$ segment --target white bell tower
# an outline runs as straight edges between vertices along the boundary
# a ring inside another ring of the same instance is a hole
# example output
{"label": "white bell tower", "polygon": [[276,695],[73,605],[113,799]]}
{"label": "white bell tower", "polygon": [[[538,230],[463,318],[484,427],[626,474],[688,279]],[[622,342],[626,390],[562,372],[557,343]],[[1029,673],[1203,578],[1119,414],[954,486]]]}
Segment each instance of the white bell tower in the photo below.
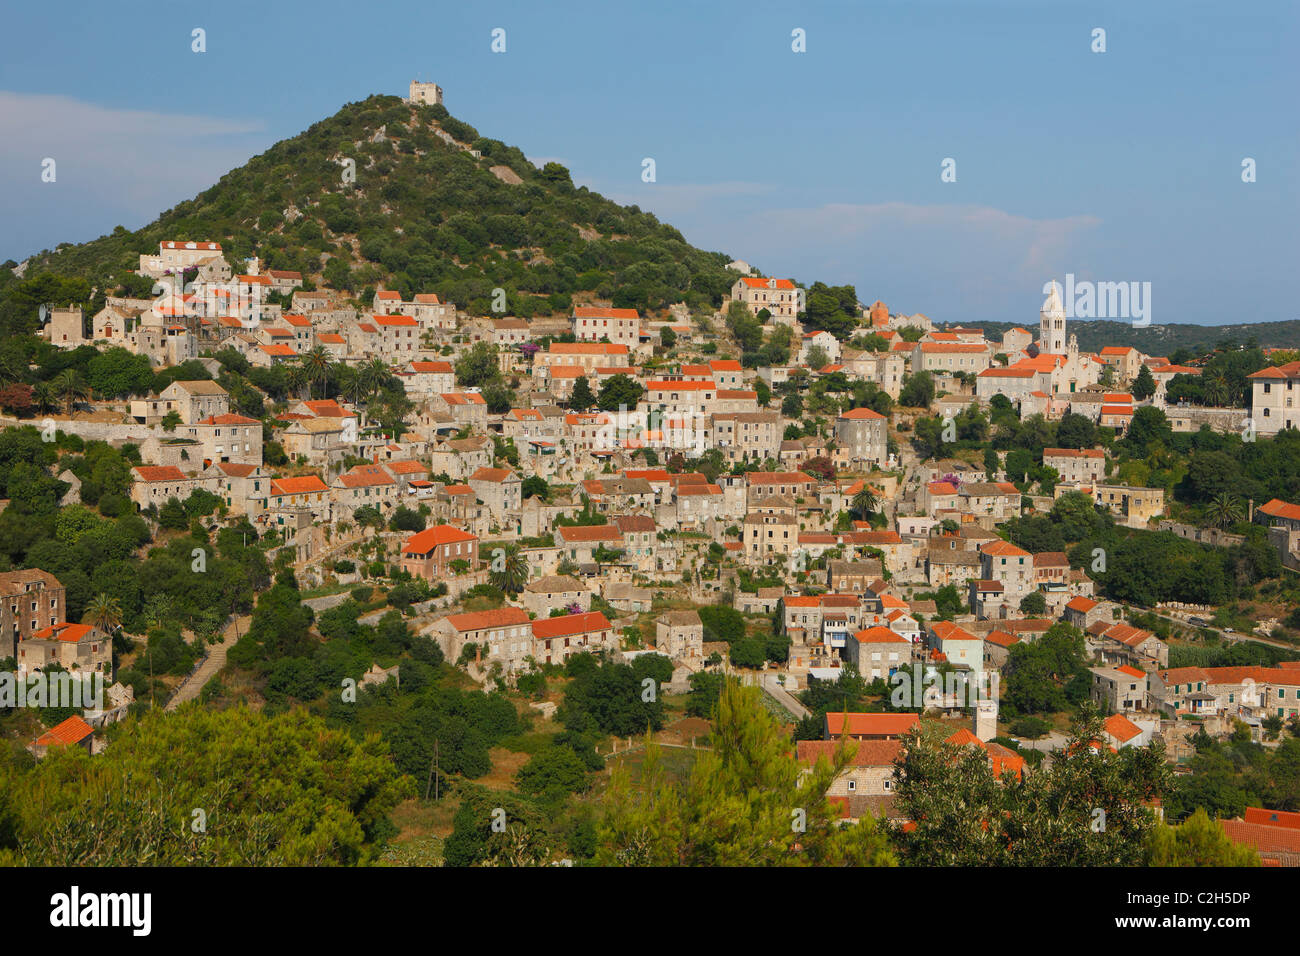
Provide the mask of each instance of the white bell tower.
{"label": "white bell tower", "polygon": [[1052,280],[1050,284],[1050,292],[1040,312],[1039,353],[1064,355],[1067,351],[1066,315],[1056,282]]}

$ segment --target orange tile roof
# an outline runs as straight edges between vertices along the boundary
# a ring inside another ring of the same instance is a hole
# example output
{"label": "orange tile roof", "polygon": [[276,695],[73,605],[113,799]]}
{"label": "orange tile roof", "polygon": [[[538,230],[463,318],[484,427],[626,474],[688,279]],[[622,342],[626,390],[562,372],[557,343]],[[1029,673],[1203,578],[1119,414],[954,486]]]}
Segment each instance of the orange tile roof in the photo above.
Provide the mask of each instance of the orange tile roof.
{"label": "orange tile roof", "polygon": [[38,737],[34,743],[41,746],[65,746],[79,743],[94,732],[92,726],[79,716],[74,715],[69,717]]}
{"label": "orange tile roof", "polygon": [[792,290],[794,287],[793,281],[782,279],[759,278],[753,277],[742,277],[739,281],[751,288],[773,288],[769,283],[775,282],[774,288],[783,290]]}
{"label": "orange tile roof", "polygon": [[141,466],[132,468],[139,480],[146,482],[188,480],[188,476],[181,472],[177,466]]}
{"label": "orange tile roof", "polygon": [[578,342],[572,343],[551,342],[548,348],[548,353],[555,354],[621,355],[628,354],[628,346],[619,344]]}
{"label": "orange tile roof", "polygon": [[[854,749],[854,753],[848,765],[858,767],[885,767],[892,766],[901,752],[902,742],[898,740],[864,740],[852,742],[849,746]],[[807,765],[813,765],[822,757],[833,761],[835,751],[840,745],[839,740],[802,740],[797,742],[797,760]]]}
{"label": "orange tile roof", "polygon": [[395,479],[380,466],[373,465],[360,465],[338,476],[338,480],[345,488],[357,488],[396,484]]}
{"label": "orange tile roof", "polygon": [[289,495],[309,493],[320,493],[327,492],[328,488],[322,480],[317,475],[307,475],[303,476],[288,477],[272,480],[270,490],[273,495]]}
{"label": "orange tile roof", "polygon": [[994,556],[1013,557],[1020,557],[1029,556],[1030,553],[1007,541],[997,540],[987,542],[979,547],[982,553]]}
{"label": "orange tile roof", "polygon": [[855,633],[854,638],[860,643],[896,643],[911,644],[909,640],[882,626],[876,626]]}
{"label": "orange tile roof", "polygon": [[903,714],[877,713],[845,713],[826,712],[827,730],[832,738],[838,737],[845,730],[847,718],[847,733],[851,736],[872,736],[899,735],[920,728],[919,716],[913,713]]}
{"label": "orange tile roof", "polygon": [[815,479],[801,471],[794,472],[747,472],[747,477],[749,485],[776,484],[813,484]]}
{"label": "orange tile roof", "polygon": [[587,612],[586,613],[566,615],[535,620],[532,625],[533,636],[540,639],[550,639],[601,630],[611,629],[612,625],[602,612]]}
{"label": "orange tile roof", "polygon": [[198,422],[197,424],[206,425],[254,425],[261,424],[260,420],[232,413],[210,416]]}
{"label": "orange tile roof", "polygon": [[465,632],[485,629],[515,626],[528,623],[528,612],[521,608],[513,607],[505,607],[484,611],[450,615],[443,619],[459,632]]}
{"label": "orange tile roof", "polygon": [[622,541],[622,535],[614,525],[607,525],[577,526],[561,526],[556,529],[560,538],[567,542],[582,542],[586,543],[606,541]]}
{"label": "orange tile roof", "polygon": [[1275,498],[1258,508],[1259,512],[1271,517],[1283,519],[1300,521],[1300,505],[1291,504],[1280,499]]}
{"label": "orange tile roof", "polygon": [[575,318],[603,318],[626,319],[640,319],[639,313],[636,309],[612,308],[593,306],[579,306],[574,309]]}
{"label": "orange tile roof", "polygon": [[441,545],[474,541],[478,540],[477,536],[453,526],[444,524],[428,528],[411,536],[404,544],[402,550],[404,554],[426,554]]}
{"label": "orange tile roof", "polygon": [[1103,722],[1103,728],[1111,736],[1121,743],[1127,742],[1140,734],[1141,729],[1122,714],[1113,714]]}
{"label": "orange tile roof", "polygon": [[76,643],[91,636],[94,630],[93,626],[82,624],[73,624],[62,622],[42,629],[32,634],[32,639],[43,640],[55,640],[66,643]]}

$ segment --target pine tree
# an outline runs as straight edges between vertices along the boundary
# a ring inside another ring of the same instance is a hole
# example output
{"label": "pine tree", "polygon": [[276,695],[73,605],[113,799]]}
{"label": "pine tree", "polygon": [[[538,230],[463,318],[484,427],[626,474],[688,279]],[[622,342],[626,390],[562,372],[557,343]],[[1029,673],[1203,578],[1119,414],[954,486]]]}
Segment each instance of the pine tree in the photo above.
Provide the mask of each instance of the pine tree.
{"label": "pine tree", "polygon": [[855,745],[847,741],[836,750],[833,760],[822,759],[812,768],[803,767],[796,758],[794,745],[761,703],[758,690],[728,679],[714,708],[713,750],[701,752],[688,780],[682,786],[669,779],[661,764],[659,748],[648,739],[640,788],[633,786],[625,770],[615,769],[608,794],[597,859],[603,865],[635,866],[894,865],[896,861],[885,836],[871,817],[864,818],[856,825],[843,826],[837,807],[826,798],[827,791],[835,776],[847,766]]}

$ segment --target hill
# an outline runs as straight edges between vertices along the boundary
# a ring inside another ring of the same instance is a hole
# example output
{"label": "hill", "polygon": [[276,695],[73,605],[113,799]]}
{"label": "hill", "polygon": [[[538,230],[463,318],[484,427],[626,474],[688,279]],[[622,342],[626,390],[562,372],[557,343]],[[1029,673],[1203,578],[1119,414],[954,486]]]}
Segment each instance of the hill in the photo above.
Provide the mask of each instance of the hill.
{"label": "hill", "polygon": [[[552,162],[539,171],[519,149],[480,135],[473,127],[452,117],[443,106],[411,105],[394,96],[372,96],[271,147],[194,198],[169,210],[138,231],[119,228],[95,240],[39,253],[26,263],[23,275],[30,279],[47,272],[106,288],[131,287],[138,257],[169,238],[221,241],[227,261],[237,270],[246,256],[259,255],[264,269],[291,269],[364,299],[378,282],[405,295],[431,290],[475,313],[489,314],[494,287],[508,291],[508,313],[523,317],[569,310],[575,297],[593,297],[652,312],[683,300],[694,308],[716,307],[736,277],[724,268],[731,257],[695,249],[672,227],[636,207],[624,207],[572,182],[567,168]],[[355,182],[345,182],[345,160],[355,163]],[[13,284],[17,279],[5,269],[0,284]]]}

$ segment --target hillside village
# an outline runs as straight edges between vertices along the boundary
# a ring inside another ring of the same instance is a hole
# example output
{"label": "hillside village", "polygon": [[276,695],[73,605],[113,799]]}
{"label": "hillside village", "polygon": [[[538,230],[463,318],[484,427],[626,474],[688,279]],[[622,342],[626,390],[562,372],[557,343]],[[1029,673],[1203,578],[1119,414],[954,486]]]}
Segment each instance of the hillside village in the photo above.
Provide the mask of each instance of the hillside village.
{"label": "hillside village", "polygon": [[[1300,568],[1300,471],[1293,454],[1300,356],[1230,345],[1199,354],[1145,355],[1128,345],[1081,351],[1054,281],[1039,312],[994,339],[981,330],[729,263],[730,287],[707,307],[636,308],[586,291],[563,310],[521,317],[449,301],[445,289],[334,288],[323,274],[267,267],[259,256],[229,256],[221,236],[188,234],[138,250],[137,295],[108,294],[96,312],[52,302],[35,336],[71,370],[32,386],[14,377],[0,393],[4,429],[48,448],[40,480],[58,481],[51,519],[67,549],[5,545],[0,653],[23,679],[43,670],[104,674],[109,700],[48,725],[22,727],[33,756],[64,746],[110,754],[117,723],[152,708],[312,702],[348,678],[367,696],[418,688],[411,661],[457,668],[460,691],[508,698],[518,732],[585,733],[580,781],[620,750],[636,751],[642,718],[562,724],[575,705],[562,689],[607,664],[653,680],[658,739],[688,754],[708,745],[710,708],[727,676],[756,689],[809,772],[847,739],[858,747],[826,791],[841,820],[915,826],[899,778],[908,747],[924,732],[977,757],[1004,782],[1068,760],[1079,706],[1097,715],[1083,742],[1094,754],[1148,750],[1178,787],[1142,801],[1156,814],[1180,820],[1199,806],[1265,863],[1297,865],[1298,790],[1252,793],[1250,806],[1222,798],[1226,770],[1203,773],[1207,753],[1239,745],[1271,753],[1300,739],[1300,630],[1293,573]],[[140,533],[114,560],[141,561],[157,547],[226,575],[206,618],[137,593],[110,594],[70,550],[109,519]],[[450,757],[420,741],[399,764],[425,790],[425,767]],[[310,660],[317,643],[348,648],[314,671],[283,659]],[[285,618],[310,608],[293,646],[267,598]],[[18,467],[6,458],[7,509],[19,508]],[[444,771],[472,781],[488,769],[467,764]],[[412,104],[442,102],[426,89],[412,86]],[[483,162],[482,153],[445,135],[443,141]],[[92,388],[94,374],[126,385]]]}

